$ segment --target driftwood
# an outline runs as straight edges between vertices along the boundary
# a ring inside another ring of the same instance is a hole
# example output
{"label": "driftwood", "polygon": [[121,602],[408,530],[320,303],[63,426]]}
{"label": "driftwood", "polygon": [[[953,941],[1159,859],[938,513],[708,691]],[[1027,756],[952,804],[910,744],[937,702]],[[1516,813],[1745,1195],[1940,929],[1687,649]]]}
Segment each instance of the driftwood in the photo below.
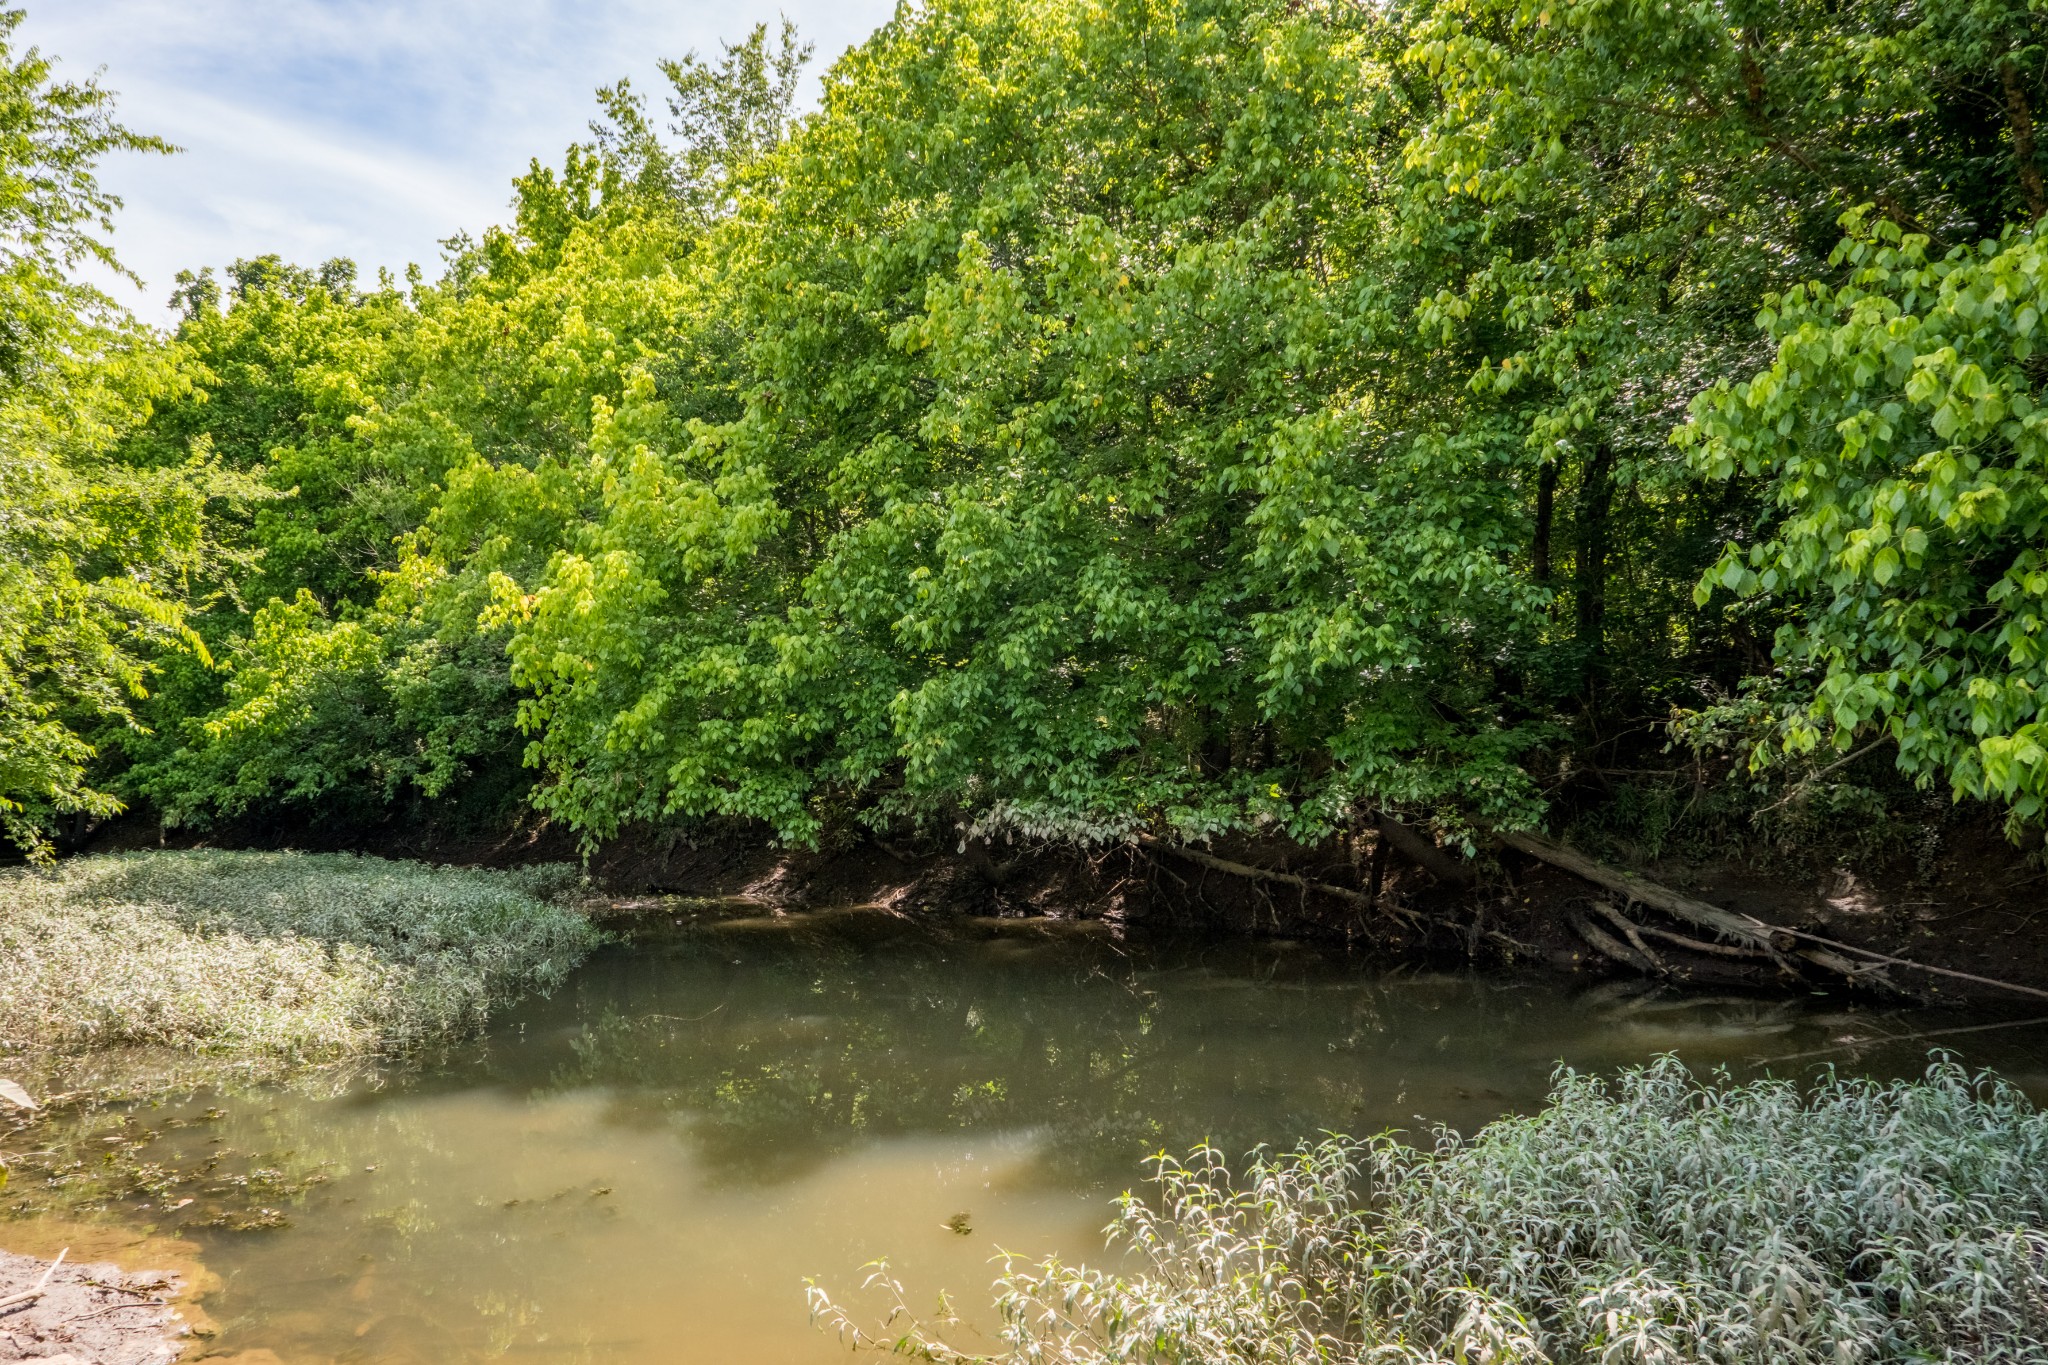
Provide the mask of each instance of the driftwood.
{"label": "driftwood", "polygon": [[124,1309],[169,1306],[168,1301],[160,1298],[145,1298],[135,1302],[108,1305],[93,1311],[77,1315],[66,1320],[68,1322],[80,1322],[109,1313]]}
{"label": "driftwood", "polygon": [[1594,908],[1616,928],[1620,930],[1631,946],[1661,974],[1668,970],[1661,958],[1650,948],[1641,935],[1639,926],[1614,907],[1604,902],[1594,902]]}

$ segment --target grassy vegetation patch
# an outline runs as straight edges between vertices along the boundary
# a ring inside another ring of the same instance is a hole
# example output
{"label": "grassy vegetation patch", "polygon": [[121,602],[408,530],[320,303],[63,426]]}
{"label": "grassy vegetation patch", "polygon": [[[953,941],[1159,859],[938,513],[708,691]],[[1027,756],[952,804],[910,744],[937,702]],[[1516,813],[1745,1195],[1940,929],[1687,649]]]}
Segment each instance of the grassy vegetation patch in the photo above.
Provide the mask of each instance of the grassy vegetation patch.
{"label": "grassy vegetation patch", "polygon": [[490,873],[346,855],[212,851],[169,851],[71,860],[49,870],[22,869],[0,879],[0,1050],[31,1053],[148,1043],[201,1052],[312,1060],[376,1051],[402,1051],[479,1028],[493,1009],[529,991],[551,990],[601,937],[581,914],[558,901],[577,875],[561,867]]}
{"label": "grassy vegetation patch", "polygon": [[[1155,1200],[1126,1197],[1112,1233],[1130,1252],[1123,1273],[1057,1264],[1010,1266],[998,1285],[1012,1361],[1043,1365],[1215,1361],[1620,1365],[2048,1360],[2048,1118],[2012,1088],[1941,1063],[1920,1082],[1889,1084],[1834,1078],[1809,1091],[1785,1082],[1706,1086],[1669,1058],[1609,1082],[1564,1072],[1542,1114],[1494,1122],[1469,1141],[1446,1133],[1429,1153],[1390,1140],[1333,1140],[1284,1156],[1261,1156],[1238,1178],[1213,1148],[1161,1166]],[[872,1343],[923,1359],[960,1359],[935,1334],[900,1328]],[[858,1324],[822,1294],[814,1306],[844,1330]]]}

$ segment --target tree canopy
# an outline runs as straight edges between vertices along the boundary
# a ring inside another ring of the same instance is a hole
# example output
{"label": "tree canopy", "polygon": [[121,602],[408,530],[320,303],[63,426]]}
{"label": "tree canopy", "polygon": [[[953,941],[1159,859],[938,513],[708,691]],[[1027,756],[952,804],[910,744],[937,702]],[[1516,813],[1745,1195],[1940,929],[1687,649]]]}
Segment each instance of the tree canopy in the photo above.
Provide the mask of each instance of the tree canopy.
{"label": "tree canopy", "polygon": [[0,135],[7,389],[0,537],[28,570],[0,587],[0,794],[14,841],[39,849],[58,814],[140,799],[173,823],[303,814],[498,818],[524,800],[597,842],[633,825],[741,817],[795,843],[859,822],[1095,840],[1269,829],[1310,841],[1384,809],[1462,830],[1542,823],[1572,773],[1670,726],[1735,729],[1753,766],[1805,772],[1878,744],[1909,780],[2005,805],[2020,829],[2044,814],[2040,409],[2043,19],[2019,0],[1932,4],[1419,0],[1389,7],[1283,0],[921,0],[831,66],[818,108],[795,109],[806,49],[788,27],[664,64],[666,118],[624,81],[600,92],[591,138],[518,180],[509,222],[452,238],[437,276],[363,285],[345,260],[306,269],[270,256],[180,277],[174,333],[129,324],[64,273],[106,249],[97,159],[161,146],[119,127],[98,87],[54,84],[41,57],[6,52]]}

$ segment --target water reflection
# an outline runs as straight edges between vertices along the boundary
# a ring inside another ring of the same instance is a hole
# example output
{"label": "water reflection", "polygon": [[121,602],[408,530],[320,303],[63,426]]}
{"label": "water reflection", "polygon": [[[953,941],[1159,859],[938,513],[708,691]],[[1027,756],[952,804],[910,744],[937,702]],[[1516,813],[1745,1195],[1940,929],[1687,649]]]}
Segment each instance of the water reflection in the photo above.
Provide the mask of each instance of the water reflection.
{"label": "water reflection", "polygon": [[[1567,995],[1554,982],[1362,973],[1358,965],[1287,944],[1131,945],[1086,927],[971,921],[934,934],[880,913],[848,912],[787,921],[679,914],[598,957],[552,1000],[531,1003],[462,1054],[332,1096],[272,1090],[221,1101],[217,1123],[161,1127],[152,1157],[167,1167],[208,1157],[222,1182],[267,1170],[287,1227],[265,1232],[192,1231],[227,1284],[212,1306],[227,1328],[214,1353],[291,1361],[467,1361],[513,1356],[615,1362],[836,1361],[842,1352],[805,1323],[802,1278],[852,1285],[864,1260],[887,1254],[915,1288],[980,1303],[995,1250],[1095,1256],[1110,1193],[1135,1181],[1146,1154],[1207,1139],[1234,1151],[1336,1131],[1476,1125],[1541,1102],[1556,1062],[1601,1069],[1675,1049],[1693,1064],[1751,1074],[1762,1059],[1957,1022],[1814,1003],[1669,997],[1633,984]],[[2036,1084],[2046,1029],[1958,1037],[1961,1054]],[[1862,1054],[1869,1069],[1917,1071],[1927,1045],[1913,1040]]]}

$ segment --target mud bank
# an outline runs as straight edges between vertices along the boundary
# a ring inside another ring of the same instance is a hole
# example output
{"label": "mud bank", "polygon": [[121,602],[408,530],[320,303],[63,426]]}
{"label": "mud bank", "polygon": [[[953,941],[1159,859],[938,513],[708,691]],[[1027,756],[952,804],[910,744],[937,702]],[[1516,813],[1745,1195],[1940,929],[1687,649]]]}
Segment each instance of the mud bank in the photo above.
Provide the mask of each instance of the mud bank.
{"label": "mud bank", "polygon": [[176,1302],[186,1289],[185,1277],[171,1272],[128,1272],[112,1262],[76,1262],[67,1256],[61,1263],[0,1250],[0,1304],[41,1287],[40,1296],[0,1309],[0,1361],[37,1361],[47,1365],[164,1365],[178,1357],[194,1332],[181,1318]]}
{"label": "mud bank", "polygon": [[[594,888],[620,914],[657,906],[663,897],[735,899],[772,912],[867,906],[899,914],[1101,919],[1136,926],[1343,942],[1369,960],[1545,966],[1572,977],[1645,976],[1684,985],[1796,991],[1839,982],[1808,978],[1781,956],[1693,951],[1670,935],[1701,943],[1697,930],[1659,920],[1595,885],[1495,842],[1473,856],[1369,829],[1309,846],[1278,838],[1230,837],[1184,850],[1155,840],[1095,849],[838,831],[819,850],[778,849],[757,828],[728,824],[690,830],[630,829],[584,859]],[[1983,813],[1948,820],[1910,853],[1834,855],[1824,850],[1765,866],[1744,858],[1682,861],[1607,856],[1619,866],[1714,906],[1850,946],[2035,989],[2048,989],[2048,936],[2032,934],[2048,873]],[[169,845],[330,849],[487,867],[584,858],[571,832],[537,822],[490,837],[455,838],[418,826],[379,829],[241,828],[164,837],[152,821],[124,819],[100,829],[78,849],[87,853]],[[1913,970],[1888,969],[1867,982],[1878,993],[1931,1002],[1966,999],[2028,1005],[2025,995]],[[1607,911],[1623,912],[1649,937],[1639,941]]]}

